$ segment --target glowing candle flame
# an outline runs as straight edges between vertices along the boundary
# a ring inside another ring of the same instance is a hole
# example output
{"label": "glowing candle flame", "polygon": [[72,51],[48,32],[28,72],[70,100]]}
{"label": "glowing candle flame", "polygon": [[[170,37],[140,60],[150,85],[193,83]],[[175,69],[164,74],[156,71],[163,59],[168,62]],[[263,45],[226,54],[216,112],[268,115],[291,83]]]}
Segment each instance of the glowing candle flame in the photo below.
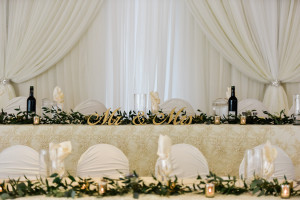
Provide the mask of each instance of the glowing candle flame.
{"label": "glowing candle flame", "polygon": [[0,187],[0,192],[3,192],[3,190],[1,186]]}

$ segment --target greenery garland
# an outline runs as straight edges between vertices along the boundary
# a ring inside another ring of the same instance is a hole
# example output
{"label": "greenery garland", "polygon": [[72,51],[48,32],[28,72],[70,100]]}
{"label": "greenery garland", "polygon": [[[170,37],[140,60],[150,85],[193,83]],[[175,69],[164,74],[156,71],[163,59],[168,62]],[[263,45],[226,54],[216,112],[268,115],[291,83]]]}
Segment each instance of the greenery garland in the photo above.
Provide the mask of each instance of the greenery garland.
{"label": "greenery garland", "polygon": [[[4,200],[7,199],[29,196],[43,195],[55,197],[70,197],[95,196],[97,197],[123,195],[133,193],[134,198],[138,198],[139,194],[153,194],[163,196],[179,195],[187,193],[192,193],[200,195],[205,194],[205,183],[215,183],[215,194],[232,195],[239,195],[250,192],[254,195],[261,196],[263,195],[268,196],[279,196],[281,187],[277,179],[270,181],[257,177],[248,185],[244,179],[242,188],[236,185],[237,181],[236,177],[227,176],[228,178],[224,179],[211,172],[205,178],[197,177],[197,182],[191,187],[178,182],[177,176],[174,180],[169,180],[164,184],[155,177],[153,176],[155,183],[146,184],[134,171],[132,175],[117,179],[103,178],[107,183],[107,189],[103,194],[99,193],[99,184],[90,178],[86,179],[79,178],[76,180],[74,176],[69,175],[64,178],[60,178],[57,173],[50,176],[53,180],[49,182],[50,179],[44,179],[40,178],[34,181],[32,181],[25,177],[25,181],[10,179],[8,180],[7,185],[4,181],[1,185],[0,198]],[[300,190],[291,189],[291,196],[300,196]],[[290,184],[285,178],[284,184]]]}
{"label": "greenery garland", "polygon": [[[96,123],[96,125],[102,124],[107,125],[107,122],[103,122],[105,119],[103,115],[98,118],[94,115],[90,116],[86,116],[78,112],[75,112],[72,110],[68,113],[59,109],[49,108],[44,107],[42,118],[40,115],[40,124],[88,124],[88,120],[92,123]],[[114,121],[120,118],[119,123],[121,125],[135,124],[134,119],[138,117],[138,121],[142,121],[146,124],[154,124],[154,122],[164,124],[169,124],[166,123],[175,119],[170,119],[170,115],[162,113],[162,111],[159,112],[159,114],[154,114],[150,111],[143,116],[137,116],[138,114],[134,111],[129,111],[128,115],[125,111],[118,111],[114,113],[110,110],[109,115]],[[265,118],[261,118],[255,115],[251,115],[251,111],[247,111],[247,119],[246,117],[247,124],[274,125],[292,124],[294,116],[288,116],[284,113],[283,109],[278,115],[270,113],[266,111],[263,112],[268,116]],[[7,113],[2,110],[0,113],[0,124],[33,124],[33,116],[39,116],[34,113],[28,113],[19,109],[15,110],[19,112],[16,115]],[[191,117],[191,124],[214,124],[214,116],[209,116],[201,111],[197,110],[198,113]],[[228,124],[228,119],[224,115],[221,119],[222,124]],[[230,123],[236,124],[240,124],[240,114],[234,122]],[[182,111],[178,117],[186,116],[186,112]],[[174,112],[174,116],[178,113]],[[164,118],[161,116],[165,116]],[[98,121],[98,119],[102,119]]]}

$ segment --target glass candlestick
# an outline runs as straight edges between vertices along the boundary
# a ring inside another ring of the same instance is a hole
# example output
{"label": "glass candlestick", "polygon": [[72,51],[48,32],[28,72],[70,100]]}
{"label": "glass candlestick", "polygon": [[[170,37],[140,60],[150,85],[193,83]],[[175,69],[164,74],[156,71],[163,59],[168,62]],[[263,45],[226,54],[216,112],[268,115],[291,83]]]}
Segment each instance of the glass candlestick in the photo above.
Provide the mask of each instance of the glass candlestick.
{"label": "glass candlestick", "polygon": [[241,116],[240,119],[240,124],[242,125],[246,125],[246,116]]}
{"label": "glass candlestick", "polygon": [[40,124],[40,120],[39,116],[34,116],[33,121],[34,126],[35,125],[39,125]]}
{"label": "glass candlestick", "polygon": [[214,119],[214,124],[216,125],[220,125],[221,121],[220,123],[220,116],[215,116]]}
{"label": "glass candlestick", "polygon": [[289,199],[290,197],[290,185],[286,184],[282,184],[284,185],[281,185],[281,198],[284,199]]}
{"label": "glass candlestick", "polygon": [[211,198],[213,198],[215,194],[215,185],[212,183],[207,183],[205,187],[205,196]]}

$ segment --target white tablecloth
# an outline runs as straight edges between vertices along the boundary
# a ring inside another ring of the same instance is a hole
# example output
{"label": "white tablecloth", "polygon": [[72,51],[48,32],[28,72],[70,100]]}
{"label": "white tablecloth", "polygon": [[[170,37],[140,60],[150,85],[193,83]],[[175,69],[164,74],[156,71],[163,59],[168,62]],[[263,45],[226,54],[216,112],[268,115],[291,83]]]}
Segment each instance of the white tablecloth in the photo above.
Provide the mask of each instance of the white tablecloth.
{"label": "white tablecloth", "polygon": [[69,139],[72,143],[73,149],[72,154],[66,159],[66,168],[71,174],[75,174],[77,163],[81,154],[94,144],[103,143],[111,144],[121,149],[129,159],[130,169],[138,172],[140,176],[149,176],[154,172],[154,168],[157,157],[157,145],[159,134],[169,135],[172,140],[173,144],[181,143],[185,143],[193,145],[199,149],[207,159],[210,170],[221,176],[232,175],[238,175],[239,167],[241,161],[245,150],[266,142],[268,140],[282,148],[289,156],[292,160],[295,167],[297,180],[300,178],[300,126],[286,125],[186,125],[182,126],[178,125],[162,125],[158,126],[152,125],[135,126],[131,125],[117,126],[100,126],[78,125],[40,125],[36,126],[30,125],[0,125],[0,151],[9,146],[19,144],[26,145],[38,150],[47,148],[50,142],[58,143]]}

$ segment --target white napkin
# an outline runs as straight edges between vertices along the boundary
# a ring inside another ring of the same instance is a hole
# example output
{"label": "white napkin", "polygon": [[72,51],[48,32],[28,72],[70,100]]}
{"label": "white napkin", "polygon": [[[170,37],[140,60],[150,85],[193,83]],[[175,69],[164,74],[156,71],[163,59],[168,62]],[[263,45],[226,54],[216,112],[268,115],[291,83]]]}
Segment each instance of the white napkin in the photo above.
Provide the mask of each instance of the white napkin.
{"label": "white napkin", "polygon": [[158,148],[157,155],[158,155],[160,159],[168,159],[170,155],[172,143],[171,139],[167,136],[165,135],[160,135],[159,137],[158,144]]}
{"label": "white napkin", "polygon": [[70,141],[66,141],[58,144],[50,143],[49,146],[49,156],[52,164],[51,165],[53,171],[50,173],[57,173],[61,176],[63,175],[65,170],[63,160],[71,153],[72,149],[72,146]]}
{"label": "white napkin", "polygon": [[57,86],[54,88],[53,95],[53,100],[57,102],[58,108],[59,106],[62,110],[64,101],[64,95],[61,88]]}
{"label": "white napkin", "polygon": [[278,154],[276,148],[272,147],[272,146],[269,140],[268,140],[264,146],[263,151],[263,156],[264,160],[263,169],[264,176],[268,179],[269,178],[273,175],[275,169],[274,164],[275,159],[276,159]]}
{"label": "white napkin", "polygon": [[154,91],[150,92],[151,102],[151,112],[153,113],[157,113],[159,111],[159,107],[160,101],[158,92],[152,92]]}

